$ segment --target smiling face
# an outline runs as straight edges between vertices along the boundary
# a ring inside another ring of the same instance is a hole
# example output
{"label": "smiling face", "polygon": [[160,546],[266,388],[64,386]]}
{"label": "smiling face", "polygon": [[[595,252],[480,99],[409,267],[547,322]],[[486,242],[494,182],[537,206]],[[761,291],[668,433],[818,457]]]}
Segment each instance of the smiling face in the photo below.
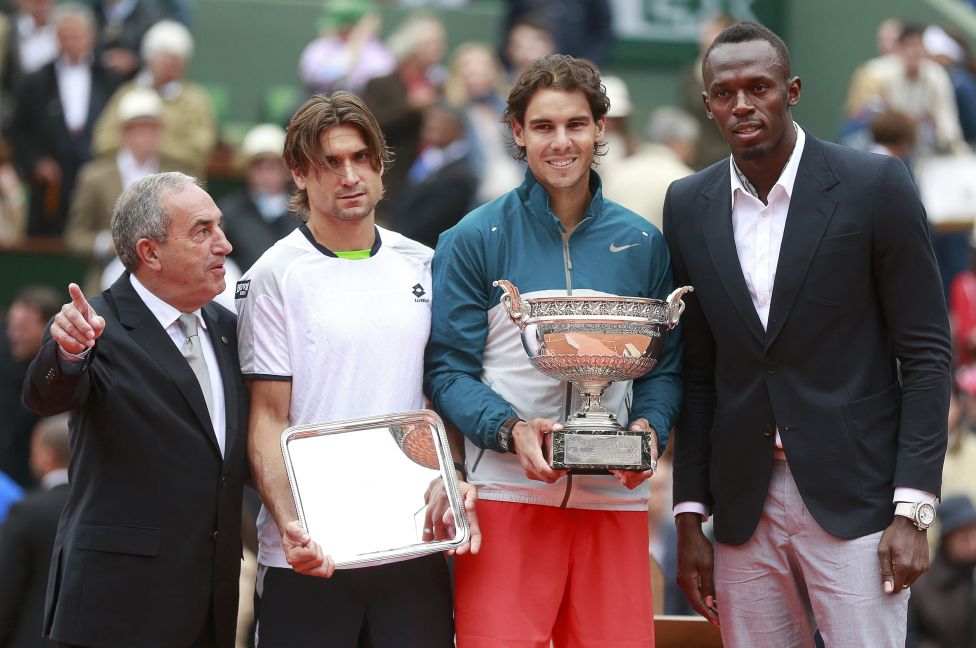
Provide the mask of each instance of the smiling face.
{"label": "smiling face", "polygon": [[588,188],[589,172],[595,154],[595,145],[604,137],[605,119],[595,120],[585,94],[579,90],[569,91],[544,88],[535,92],[526,108],[524,122],[512,121],[513,136],[517,145],[525,148],[526,159],[533,176],[551,194],[562,191],[575,191]]}
{"label": "smiling face", "polygon": [[167,238],[165,243],[141,239],[138,244],[143,262],[157,274],[160,297],[183,312],[191,312],[208,303],[225,289],[224,259],[232,248],[221,227],[221,213],[210,196],[197,185],[188,184],[164,195],[162,202],[168,216]]}
{"label": "smiling face", "polygon": [[800,94],[800,79],[796,77],[788,78],[786,69],[772,45],[763,39],[738,43],[724,43],[713,48],[708,57],[703,74],[705,86],[703,97],[707,114],[713,120],[728,143],[737,162],[769,159],[779,161],[789,156],[795,142],[795,135],[790,108],[798,103]]}
{"label": "smiling face", "polygon": [[310,166],[304,175],[292,170],[293,178],[298,188],[307,192],[309,202],[310,222],[326,225],[331,220],[348,222],[372,219],[375,207],[383,195],[381,170],[375,169],[365,140],[359,129],[348,123],[327,128],[322,134],[320,140],[321,158],[325,163],[325,168]]}

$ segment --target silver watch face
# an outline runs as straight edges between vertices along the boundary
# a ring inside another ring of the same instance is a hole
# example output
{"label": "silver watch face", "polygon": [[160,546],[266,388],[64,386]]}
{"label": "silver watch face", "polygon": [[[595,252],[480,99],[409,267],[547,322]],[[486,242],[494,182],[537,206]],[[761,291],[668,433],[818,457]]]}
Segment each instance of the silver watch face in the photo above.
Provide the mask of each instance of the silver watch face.
{"label": "silver watch face", "polygon": [[936,513],[934,506],[930,503],[922,503],[918,505],[916,512],[916,523],[922,528],[928,528],[935,521]]}

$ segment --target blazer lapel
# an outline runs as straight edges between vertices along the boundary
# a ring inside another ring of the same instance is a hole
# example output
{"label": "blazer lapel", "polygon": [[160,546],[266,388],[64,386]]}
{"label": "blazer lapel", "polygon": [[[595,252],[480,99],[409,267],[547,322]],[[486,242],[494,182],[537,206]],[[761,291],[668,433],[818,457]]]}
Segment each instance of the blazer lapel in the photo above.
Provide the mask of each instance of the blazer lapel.
{"label": "blazer lapel", "polygon": [[235,362],[230,350],[231,341],[219,328],[220,314],[212,302],[204,307],[202,312],[207,325],[207,331],[219,365],[224,392],[225,420],[225,434],[224,457],[230,456],[230,452],[237,437],[238,414],[237,403],[240,396],[236,391],[236,385],[235,374],[240,368]]}
{"label": "blazer lapel", "polygon": [[125,272],[113,285],[110,290],[117,304],[120,322],[128,329],[130,335],[158,364],[170,377],[182,394],[215,448],[219,452],[210,417],[202,391],[194,373],[167,333],[130,284],[129,272]]}
{"label": "blazer lapel", "polygon": [[716,180],[703,191],[703,202],[699,211],[699,217],[707,248],[722,284],[739,314],[758,342],[763,343],[765,333],[747,288],[735,245],[731,216],[732,212],[730,185],[730,171],[727,163],[721,172],[716,174]]}
{"label": "blazer lapel", "polygon": [[799,166],[785,226],[770,306],[770,311],[765,340],[765,349],[772,346],[783,327],[793,306],[810,264],[838,203],[827,191],[838,183],[838,179],[826,162],[822,144],[807,132],[804,152]]}

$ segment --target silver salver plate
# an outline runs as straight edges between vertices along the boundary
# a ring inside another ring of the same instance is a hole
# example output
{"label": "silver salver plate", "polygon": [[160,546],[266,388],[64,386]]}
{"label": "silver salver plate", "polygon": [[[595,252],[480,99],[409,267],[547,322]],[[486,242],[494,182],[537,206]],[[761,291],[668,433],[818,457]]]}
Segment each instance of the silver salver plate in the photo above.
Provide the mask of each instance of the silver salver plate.
{"label": "silver salver plate", "polygon": [[[379,416],[291,427],[282,432],[281,448],[299,519],[311,537],[334,561],[337,568],[363,567],[458,548],[469,540],[470,532],[443,423],[437,414],[428,409]],[[455,520],[453,538],[424,542],[422,538],[426,507],[424,495],[435,478],[442,479]]]}

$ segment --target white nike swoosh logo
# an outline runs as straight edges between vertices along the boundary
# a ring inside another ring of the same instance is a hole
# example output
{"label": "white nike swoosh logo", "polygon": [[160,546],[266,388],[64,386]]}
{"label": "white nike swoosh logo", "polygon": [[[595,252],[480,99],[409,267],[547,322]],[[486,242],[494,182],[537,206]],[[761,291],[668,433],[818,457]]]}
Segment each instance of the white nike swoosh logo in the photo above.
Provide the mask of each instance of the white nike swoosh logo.
{"label": "white nike swoosh logo", "polygon": [[610,248],[610,253],[615,253],[620,252],[627,249],[638,246],[640,244],[631,244],[618,247],[615,244],[611,243]]}

